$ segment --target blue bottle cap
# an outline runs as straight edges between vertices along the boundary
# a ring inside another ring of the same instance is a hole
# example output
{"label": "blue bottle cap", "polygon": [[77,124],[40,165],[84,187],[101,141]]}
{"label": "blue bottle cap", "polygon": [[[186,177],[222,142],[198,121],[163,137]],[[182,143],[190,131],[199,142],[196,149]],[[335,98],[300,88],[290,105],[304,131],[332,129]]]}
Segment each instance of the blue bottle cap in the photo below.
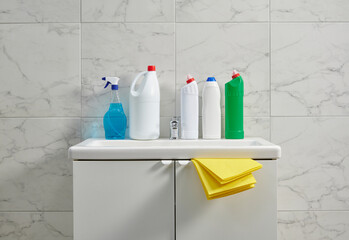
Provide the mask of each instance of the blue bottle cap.
{"label": "blue bottle cap", "polygon": [[215,81],[217,80],[213,77],[208,77],[207,80],[207,82],[214,81]]}

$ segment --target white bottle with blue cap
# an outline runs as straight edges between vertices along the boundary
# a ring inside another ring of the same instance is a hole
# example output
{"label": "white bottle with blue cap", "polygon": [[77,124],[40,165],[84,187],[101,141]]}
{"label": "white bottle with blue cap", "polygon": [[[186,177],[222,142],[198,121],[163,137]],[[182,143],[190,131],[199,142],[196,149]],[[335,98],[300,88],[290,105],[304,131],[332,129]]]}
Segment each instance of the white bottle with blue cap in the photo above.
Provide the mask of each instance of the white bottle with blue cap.
{"label": "white bottle with blue cap", "polygon": [[121,80],[117,77],[104,77],[101,79],[107,82],[104,88],[107,88],[111,84],[111,97],[109,109],[104,116],[103,121],[105,132],[105,138],[109,140],[120,139],[124,139],[127,125],[127,119],[122,106],[118,93],[118,81]]}
{"label": "white bottle with blue cap", "polygon": [[203,88],[202,95],[202,131],[204,139],[221,139],[221,117],[220,94],[220,90],[215,78],[209,76]]}

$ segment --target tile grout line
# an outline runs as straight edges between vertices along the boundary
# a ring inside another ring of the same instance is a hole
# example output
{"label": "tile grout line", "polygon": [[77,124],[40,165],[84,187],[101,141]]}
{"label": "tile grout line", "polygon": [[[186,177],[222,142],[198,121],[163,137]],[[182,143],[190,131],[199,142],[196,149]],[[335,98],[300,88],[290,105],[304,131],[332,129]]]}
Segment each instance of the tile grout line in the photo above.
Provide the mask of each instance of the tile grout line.
{"label": "tile grout line", "polygon": [[56,119],[81,119],[81,116],[41,116],[35,117],[25,116],[22,116],[18,117],[0,117],[0,119],[4,119],[2,120],[9,119],[45,119],[49,120]]}
{"label": "tile grout line", "polygon": [[[269,23],[287,24],[291,23],[298,24],[330,24],[339,23],[348,24],[349,22],[349,21],[246,21],[228,22],[224,21],[208,22],[203,21],[199,22],[175,22],[178,23],[194,23],[213,24],[217,24],[221,23],[230,24],[258,24]],[[97,22],[81,21],[83,20],[76,22],[0,22],[0,24],[6,25],[17,24],[49,24],[74,24],[79,23],[98,24],[167,24],[174,23],[170,21],[168,22]]]}
{"label": "tile grout line", "polygon": [[73,213],[73,210],[1,210],[0,213]]}
{"label": "tile grout line", "polygon": [[[177,31],[176,27],[177,23],[176,10],[176,0],[174,3],[174,84],[175,102],[174,107],[175,105],[174,112],[174,116],[178,115],[177,114],[177,93],[176,88],[177,70],[177,56],[176,58],[177,52]],[[174,167],[174,235],[173,233],[174,240],[178,239],[177,238],[177,219],[176,214],[177,216],[177,206],[176,197],[177,199],[176,190],[177,186],[176,185],[176,161],[173,161]]]}
{"label": "tile grout line", "polygon": [[77,22],[0,22],[0,24],[8,25],[13,24],[24,24],[22,25],[29,24],[27,25],[33,24],[31,25],[40,24],[74,24],[78,23],[97,24],[162,24],[181,23],[188,23],[186,24],[194,23],[213,24],[218,24],[225,23],[230,24],[228,23],[235,24],[239,24],[244,23],[248,24],[263,23],[268,23],[268,21],[254,21],[228,22],[224,21],[222,22],[216,21],[218,22],[207,22],[203,21],[199,22],[174,22],[170,21],[166,22],[148,22],[144,21],[140,22],[124,22],[106,22],[108,21],[102,22],[95,22],[83,21],[79,21]]}
{"label": "tile grout line", "polygon": [[272,105],[271,88],[272,74],[271,57],[271,0],[269,0],[269,24],[268,22],[269,28],[268,27],[269,33],[269,70],[269,140],[272,141],[271,137],[272,133],[272,113],[271,115],[272,109]]}
{"label": "tile grout line", "polygon": [[175,9],[175,14],[174,31],[174,84],[175,102],[174,107],[175,105],[174,112],[174,116],[178,115],[177,114],[177,91],[176,87],[177,71],[177,55],[176,57],[177,49],[177,31],[176,24],[177,26],[176,11],[176,7]]}
{"label": "tile grout line", "polygon": [[80,9],[79,7],[80,13],[80,23],[82,23],[82,0],[80,0]]}
{"label": "tile grout line", "polygon": [[342,210],[336,209],[338,210],[334,209],[336,210],[316,210],[310,209],[312,210],[277,210],[278,214],[280,212],[349,212],[349,210]]}
{"label": "tile grout line", "polygon": [[[45,212],[52,213],[70,213],[75,212],[72,210],[0,210],[0,213],[7,213],[5,212],[14,213],[41,213]],[[335,209],[328,209],[330,210],[322,209],[315,210],[313,209],[307,209],[305,210],[277,210],[277,212],[349,212],[349,210]],[[174,173],[176,173],[176,167],[174,167]],[[174,182],[174,186],[176,186],[176,182]],[[174,164],[177,162],[173,161]]]}
{"label": "tile grout line", "polygon": [[80,94],[81,105],[80,120],[80,136],[82,140],[83,136],[82,138],[83,135],[83,82],[82,80],[83,76],[82,59],[82,22],[82,0],[80,0],[80,85],[81,89]]}

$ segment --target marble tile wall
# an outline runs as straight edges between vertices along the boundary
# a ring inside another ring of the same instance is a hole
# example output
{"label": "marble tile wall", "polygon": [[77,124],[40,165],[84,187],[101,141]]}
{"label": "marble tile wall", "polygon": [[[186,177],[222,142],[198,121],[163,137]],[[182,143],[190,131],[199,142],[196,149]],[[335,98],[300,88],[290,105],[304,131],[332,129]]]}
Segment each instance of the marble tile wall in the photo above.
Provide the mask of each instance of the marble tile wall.
{"label": "marble tile wall", "polygon": [[185,82],[185,76],[189,71],[197,78],[200,90],[207,75],[215,75],[222,90],[234,67],[241,72],[245,81],[245,131],[247,136],[260,136],[281,145],[284,153],[278,168],[279,183],[278,196],[279,224],[279,240],[320,239],[345,240],[349,238],[349,17],[349,2],[344,0],[155,0],[25,0],[0,0],[0,238],[6,240],[73,239],[72,214],[72,167],[67,155],[68,147],[88,137],[103,137],[102,117],[107,108],[109,95],[100,78],[105,75],[121,76],[120,88],[121,96],[128,114],[127,95],[130,83],[137,73],[144,70],[148,64],[156,64],[161,90],[161,136],[169,137],[169,121],[173,115],[179,115],[179,89]]}

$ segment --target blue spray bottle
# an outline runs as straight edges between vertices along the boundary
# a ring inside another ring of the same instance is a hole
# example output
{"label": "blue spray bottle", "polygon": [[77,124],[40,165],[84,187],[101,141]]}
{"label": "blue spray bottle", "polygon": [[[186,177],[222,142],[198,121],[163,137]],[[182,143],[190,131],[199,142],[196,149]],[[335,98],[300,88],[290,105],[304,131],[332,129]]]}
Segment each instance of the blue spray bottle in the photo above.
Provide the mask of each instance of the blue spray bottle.
{"label": "blue spray bottle", "polygon": [[121,80],[117,77],[104,77],[101,79],[107,82],[104,88],[107,88],[110,83],[111,87],[111,99],[109,109],[104,116],[103,121],[104,128],[105,132],[105,138],[110,140],[117,139],[124,139],[126,130],[127,123],[127,119],[120,101],[118,91],[118,81]]}

